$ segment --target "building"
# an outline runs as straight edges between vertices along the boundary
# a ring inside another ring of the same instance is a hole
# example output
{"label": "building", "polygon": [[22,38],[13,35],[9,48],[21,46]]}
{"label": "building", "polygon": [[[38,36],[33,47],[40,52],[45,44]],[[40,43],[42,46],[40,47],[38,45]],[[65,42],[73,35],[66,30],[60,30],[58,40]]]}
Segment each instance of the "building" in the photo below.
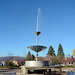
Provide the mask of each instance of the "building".
{"label": "building", "polygon": [[75,65],[75,59],[73,58],[64,58],[66,59],[61,62],[65,65]]}
{"label": "building", "polygon": [[6,65],[5,61],[1,61],[2,66],[6,66]]}
{"label": "building", "polygon": [[18,65],[23,65],[24,63],[24,61],[22,60],[14,60],[12,61],[15,65],[20,66]]}

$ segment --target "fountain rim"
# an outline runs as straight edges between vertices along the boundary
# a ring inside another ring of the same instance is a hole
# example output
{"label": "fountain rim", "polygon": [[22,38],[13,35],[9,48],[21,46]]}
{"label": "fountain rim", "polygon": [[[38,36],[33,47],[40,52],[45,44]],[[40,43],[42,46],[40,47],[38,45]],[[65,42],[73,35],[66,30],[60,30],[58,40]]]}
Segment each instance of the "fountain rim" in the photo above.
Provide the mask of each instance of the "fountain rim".
{"label": "fountain rim", "polygon": [[[46,46],[39,45],[36,45],[32,46],[26,47],[36,52],[39,52],[47,48]],[[40,48],[39,49],[39,47],[40,47]]]}

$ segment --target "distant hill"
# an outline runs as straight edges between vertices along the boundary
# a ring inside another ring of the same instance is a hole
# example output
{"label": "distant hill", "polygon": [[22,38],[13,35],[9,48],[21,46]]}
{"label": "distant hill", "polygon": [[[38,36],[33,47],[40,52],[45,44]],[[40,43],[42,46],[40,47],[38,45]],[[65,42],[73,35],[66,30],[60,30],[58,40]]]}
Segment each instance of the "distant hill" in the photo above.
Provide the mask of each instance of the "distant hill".
{"label": "distant hill", "polygon": [[4,61],[11,60],[24,60],[24,57],[16,56],[11,56],[13,57],[7,56],[5,57],[0,57],[0,61]]}

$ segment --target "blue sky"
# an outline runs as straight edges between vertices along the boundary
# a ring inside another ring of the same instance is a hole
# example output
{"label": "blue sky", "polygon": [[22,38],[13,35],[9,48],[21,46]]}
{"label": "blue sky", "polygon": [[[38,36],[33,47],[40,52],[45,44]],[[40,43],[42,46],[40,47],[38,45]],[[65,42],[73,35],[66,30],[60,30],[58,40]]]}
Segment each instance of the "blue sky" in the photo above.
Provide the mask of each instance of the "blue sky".
{"label": "blue sky", "polygon": [[37,19],[38,8],[40,8],[41,12],[40,18],[39,21],[39,31],[42,33],[39,36],[39,45],[43,45],[47,47],[48,48],[44,50],[40,52],[39,51],[39,56],[46,56],[47,53],[50,45],[52,45],[54,49],[56,54],[57,54],[58,46],[60,42],[62,46],[65,54],[67,56],[68,54],[72,55],[73,53],[73,49],[75,49],[75,0],[0,0],[0,56],[7,56],[9,52],[10,53],[15,56],[22,56],[26,55],[29,50],[32,54],[36,55],[37,54],[33,51],[27,48],[29,46],[35,45],[36,43],[36,37],[34,33],[36,31]]}

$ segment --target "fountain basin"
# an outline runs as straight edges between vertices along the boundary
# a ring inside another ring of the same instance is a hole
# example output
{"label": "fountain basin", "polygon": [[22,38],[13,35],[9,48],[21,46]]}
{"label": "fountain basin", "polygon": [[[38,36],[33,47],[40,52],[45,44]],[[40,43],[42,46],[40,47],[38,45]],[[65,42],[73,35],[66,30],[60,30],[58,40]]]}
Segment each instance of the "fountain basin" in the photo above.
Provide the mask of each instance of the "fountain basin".
{"label": "fountain basin", "polygon": [[47,48],[48,47],[42,46],[29,46],[28,48],[36,52],[39,52]]}
{"label": "fountain basin", "polygon": [[49,61],[25,61],[25,66],[28,67],[38,67],[49,66]]}

